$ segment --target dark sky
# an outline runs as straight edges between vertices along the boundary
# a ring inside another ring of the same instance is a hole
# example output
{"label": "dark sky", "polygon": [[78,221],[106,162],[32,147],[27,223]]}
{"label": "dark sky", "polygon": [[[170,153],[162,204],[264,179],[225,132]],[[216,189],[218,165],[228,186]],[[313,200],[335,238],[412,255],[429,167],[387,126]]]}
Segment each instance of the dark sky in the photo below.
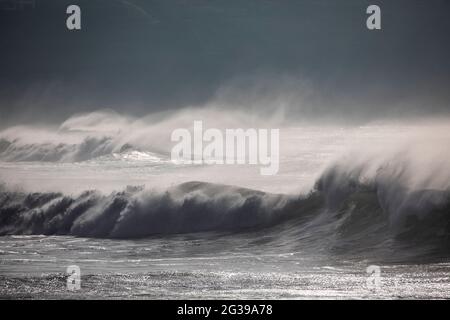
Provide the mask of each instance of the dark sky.
{"label": "dark sky", "polygon": [[[370,120],[385,117],[401,117],[450,114],[450,1],[442,0],[337,1],[325,0],[107,0],[66,1],[62,0],[35,0],[35,8],[25,4],[21,10],[5,10],[8,1],[0,0],[0,88],[1,124],[37,121],[59,121],[74,113],[104,108],[111,108],[124,113],[138,115],[204,103],[215,97],[221,88],[232,85],[243,92],[269,94],[271,90],[301,94],[305,86],[309,88],[305,105],[296,107],[295,98],[288,109],[293,116],[308,118],[335,117]],[[366,7],[371,4],[380,5],[382,12],[382,31],[369,31],[366,27]],[[82,12],[82,31],[66,30],[66,7],[70,4],[80,5]]]}

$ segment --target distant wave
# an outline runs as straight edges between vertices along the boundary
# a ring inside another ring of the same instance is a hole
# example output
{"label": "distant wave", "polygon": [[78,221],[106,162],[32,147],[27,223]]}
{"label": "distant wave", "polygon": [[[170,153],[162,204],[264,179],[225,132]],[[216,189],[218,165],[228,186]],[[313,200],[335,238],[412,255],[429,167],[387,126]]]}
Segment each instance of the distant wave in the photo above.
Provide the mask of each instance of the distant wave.
{"label": "distant wave", "polygon": [[4,139],[0,140],[0,158],[4,161],[32,161],[55,162],[79,162],[113,153],[114,148],[111,137],[103,137],[99,138],[95,137],[87,137],[84,140],[77,144],[57,143],[37,143],[35,144],[21,143],[17,141],[9,141]]}
{"label": "distant wave", "polygon": [[0,132],[0,160],[8,162],[80,162],[110,155],[121,160],[148,160],[162,156],[163,150],[158,150],[158,138],[154,138],[153,131],[137,121],[107,110],[72,116],[56,128],[43,128],[31,126],[22,126],[12,127]]}
{"label": "distant wave", "polygon": [[[236,126],[235,119],[247,119],[242,115],[237,116],[230,111],[223,112],[198,108],[194,110],[188,110],[171,113],[152,114],[141,118],[135,118],[120,114],[110,110],[103,110],[82,114],[73,115],[58,126],[47,126],[25,125],[10,127],[0,132],[0,161],[13,162],[37,161],[44,162],[61,162],[65,163],[86,161],[100,157],[134,151],[168,157],[170,153],[171,143],[170,139],[172,131],[177,128],[191,128],[195,119],[205,119],[213,127],[232,127]],[[132,156],[127,160],[136,160]]]}

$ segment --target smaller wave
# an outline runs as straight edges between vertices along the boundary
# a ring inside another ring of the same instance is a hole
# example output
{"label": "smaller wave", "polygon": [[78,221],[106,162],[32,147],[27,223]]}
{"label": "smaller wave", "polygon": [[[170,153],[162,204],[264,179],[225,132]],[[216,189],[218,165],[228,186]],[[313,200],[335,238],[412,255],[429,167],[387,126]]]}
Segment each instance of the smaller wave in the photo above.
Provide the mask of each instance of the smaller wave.
{"label": "smaller wave", "polygon": [[91,113],[72,116],[56,128],[42,128],[31,126],[22,126],[12,127],[0,132],[0,160],[8,162],[81,162],[110,155],[116,158],[131,161],[135,160],[158,161],[160,152],[152,150],[152,146],[141,141],[146,140],[153,141],[151,132],[146,132],[145,125],[138,125],[131,119],[118,114],[112,111],[99,111]]}
{"label": "smaller wave", "polygon": [[79,143],[54,143],[50,142],[40,143],[24,143],[17,140],[9,141],[4,139],[0,140],[0,160],[8,162],[79,162],[84,161],[112,153],[115,148],[110,137],[87,137]]}
{"label": "smaller wave", "polygon": [[141,150],[127,143],[122,145],[118,146],[112,137],[86,137],[79,143],[46,143],[24,144],[17,142],[10,142],[4,139],[0,139],[0,160],[7,162],[60,162],[64,163],[71,162],[81,162],[93,160],[117,160],[119,161],[157,163],[169,162],[168,157],[159,153]]}

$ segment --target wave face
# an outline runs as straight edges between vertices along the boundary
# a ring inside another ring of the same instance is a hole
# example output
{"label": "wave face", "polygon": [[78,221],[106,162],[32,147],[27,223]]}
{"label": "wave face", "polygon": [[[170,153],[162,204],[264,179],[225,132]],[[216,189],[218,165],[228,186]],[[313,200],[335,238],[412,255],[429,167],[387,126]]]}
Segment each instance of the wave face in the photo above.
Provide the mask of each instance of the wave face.
{"label": "wave face", "polygon": [[410,174],[403,163],[394,165],[389,163],[368,174],[366,165],[344,166],[336,164],[325,171],[317,182],[315,188],[321,195],[325,210],[332,218],[331,224],[338,241],[344,241],[342,247],[347,250],[354,250],[371,248],[388,249],[391,245],[412,248],[418,252],[420,248],[431,249],[436,249],[447,254],[450,247],[450,193],[448,189],[438,189],[420,188],[421,184],[404,186],[405,177]]}

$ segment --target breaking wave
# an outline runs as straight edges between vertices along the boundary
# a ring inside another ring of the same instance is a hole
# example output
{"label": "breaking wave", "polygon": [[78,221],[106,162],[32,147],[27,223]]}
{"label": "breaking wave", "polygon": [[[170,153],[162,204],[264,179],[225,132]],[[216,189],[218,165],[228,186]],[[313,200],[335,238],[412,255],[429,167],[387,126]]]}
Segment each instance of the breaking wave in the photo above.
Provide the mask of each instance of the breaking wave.
{"label": "breaking wave", "polygon": [[389,168],[380,168],[370,180],[360,171],[347,171],[336,165],[326,170],[309,194],[300,196],[273,194],[231,186],[198,182],[189,182],[172,187],[164,191],[146,190],[143,186],[129,187],[122,191],[104,195],[97,191],[87,191],[77,196],[71,196],[60,193],[28,193],[3,190],[0,194],[0,235],[24,234],[69,235],[84,237],[119,238],[132,238],[183,233],[206,232],[251,232],[261,230],[272,234],[274,239],[283,239],[284,243],[314,243],[319,247],[327,246],[353,251],[401,244],[412,246],[416,249],[430,246],[448,251],[450,236],[450,195],[448,190],[435,190],[431,189],[409,190],[399,185],[395,185],[386,177],[395,178]]}
{"label": "breaking wave", "polygon": [[286,210],[296,200],[280,195],[274,195],[247,189],[196,182],[189,182],[170,188],[164,192],[154,192],[146,190],[142,187],[127,187],[123,192],[115,192],[109,195],[103,195],[95,191],[87,191],[76,197],[67,196],[60,193],[24,193],[3,191],[0,195],[0,235],[13,234],[64,234],[88,237],[132,238],[153,235],[205,231],[235,231],[272,225],[290,216]]}

